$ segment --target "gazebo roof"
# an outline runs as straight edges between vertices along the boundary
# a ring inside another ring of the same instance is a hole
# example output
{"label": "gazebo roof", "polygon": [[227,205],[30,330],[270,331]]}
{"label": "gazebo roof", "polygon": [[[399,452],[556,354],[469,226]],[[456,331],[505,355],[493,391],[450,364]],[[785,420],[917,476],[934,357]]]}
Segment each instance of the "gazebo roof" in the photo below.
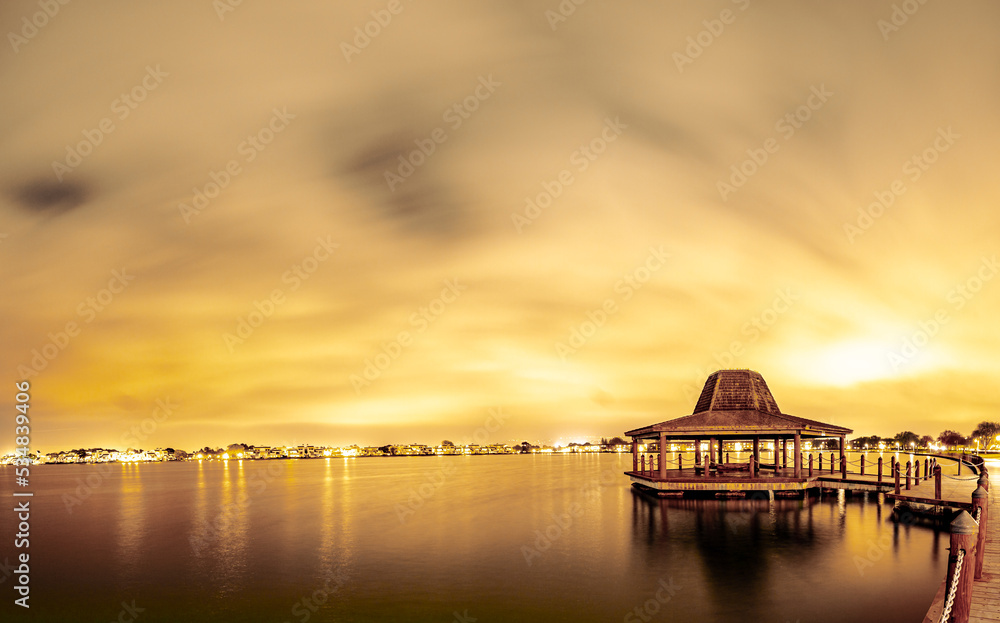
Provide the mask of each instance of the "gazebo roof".
{"label": "gazebo roof", "polygon": [[765,381],[759,373],[749,370],[719,370],[709,376],[692,414],[682,417],[626,432],[629,437],[658,437],[660,432],[666,432],[670,437],[723,436],[730,438],[748,436],[789,436],[797,433],[805,437],[841,436],[853,433],[850,429],[782,413],[778,407]]}

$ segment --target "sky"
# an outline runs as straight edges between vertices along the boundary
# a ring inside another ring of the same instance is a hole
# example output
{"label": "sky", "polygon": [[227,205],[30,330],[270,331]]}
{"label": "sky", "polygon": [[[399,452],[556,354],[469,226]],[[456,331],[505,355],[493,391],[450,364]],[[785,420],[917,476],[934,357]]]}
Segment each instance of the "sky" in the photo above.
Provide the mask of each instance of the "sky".
{"label": "sky", "polygon": [[[203,447],[233,443],[362,445],[470,440],[560,442],[599,438],[690,413],[707,374],[719,368],[751,368],[763,374],[783,412],[853,428],[856,435],[970,433],[979,421],[998,419],[1000,373],[997,147],[1000,142],[1000,4],[988,2],[694,2],[420,1],[259,3],[261,2],[69,3],[48,16],[35,1],[3,2],[0,17],[6,45],[0,54],[0,312],[1,426],[13,429],[16,382],[29,381],[32,447],[44,451],[81,447]],[[13,450],[12,435],[2,435],[0,451]]]}

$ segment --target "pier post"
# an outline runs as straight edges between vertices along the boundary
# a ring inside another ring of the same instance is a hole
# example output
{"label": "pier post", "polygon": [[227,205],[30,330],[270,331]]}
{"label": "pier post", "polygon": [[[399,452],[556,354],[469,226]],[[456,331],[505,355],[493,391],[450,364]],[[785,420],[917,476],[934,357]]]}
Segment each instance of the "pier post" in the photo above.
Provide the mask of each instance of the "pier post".
{"label": "pier post", "polygon": [[754,456],[751,456],[749,460],[749,471],[751,476],[755,476],[756,474],[757,467]]}
{"label": "pier post", "polygon": [[696,467],[702,463],[701,456],[701,438],[695,438],[695,456],[694,461]]}
{"label": "pier post", "polygon": [[709,474],[710,461],[710,457],[711,456],[707,455],[704,458],[704,475],[707,477]]}
{"label": "pier post", "polygon": [[730,453],[728,452],[726,452],[725,462],[728,463],[730,462]]}
{"label": "pier post", "polygon": [[678,454],[678,470],[681,471],[683,470],[683,456],[680,454]]}
{"label": "pier post", "polygon": [[637,439],[633,438],[632,443],[633,467],[633,472],[638,472],[638,443]]}
{"label": "pier post", "polygon": [[819,453],[818,462],[818,468],[821,473],[823,470],[823,456],[822,452]]}
{"label": "pier post", "polygon": [[813,458],[814,458],[812,454],[810,454],[809,457],[809,464],[808,468],[809,472],[809,476],[812,477],[813,475]]}
{"label": "pier post", "polygon": [[660,432],[659,437],[658,458],[659,476],[662,480],[666,478],[666,432]]}
{"label": "pier post", "polygon": [[863,476],[865,475],[865,471],[866,455],[862,453],[860,468],[860,475]]}
{"label": "pier post", "polygon": [[924,463],[924,480],[930,479],[929,478],[930,460],[925,458]]}
{"label": "pier post", "polygon": [[978,527],[967,511],[961,511],[950,526],[951,531],[950,554],[946,587],[950,587],[954,581],[955,573],[960,552],[964,552],[963,564],[954,600],[950,621],[954,623],[968,623],[970,616],[972,592],[974,577],[974,570],[976,555],[976,545],[978,538]]}
{"label": "pier post", "polygon": [[975,580],[981,580],[983,575],[983,569],[986,552],[986,541],[988,522],[988,492],[980,486],[972,493],[973,513],[978,514],[979,520],[978,529],[977,552],[975,571]]}
{"label": "pier post", "polygon": [[842,435],[839,439],[839,445],[841,464],[842,479],[846,479],[847,475],[846,448],[846,436]]}
{"label": "pier post", "polygon": [[985,470],[981,472],[977,485],[983,488],[985,491],[989,492],[989,479],[988,474]]}
{"label": "pier post", "polygon": [[893,467],[895,482],[895,494],[900,496],[901,492],[901,481],[900,467],[899,463],[895,463]]}
{"label": "pier post", "polygon": [[917,460],[914,465],[915,469],[914,468],[915,475],[915,487],[920,485],[921,468],[920,470],[920,462],[921,461]]}
{"label": "pier post", "polygon": [[878,483],[881,484],[883,479],[883,457],[880,456],[878,459]]}
{"label": "pier post", "polygon": [[911,490],[912,486],[912,465],[909,460],[906,465],[906,490]]}
{"label": "pier post", "polygon": [[644,454],[641,458],[641,474],[645,474],[646,469],[645,464],[645,456]]}
{"label": "pier post", "polygon": [[830,461],[830,472],[832,473],[836,471],[836,467],[835,454],[831,452]]}
{"label": "pier post", "polygon": [[795,478],[801,478],[802,474],[802,462],[801,439],[801,432],[796,431],[793,444],[794,458],[793,460],[794,464],[794,474]]}
{"label": "pier post", "polygon": [[942,470],[940,465],[936,465],[934,469],[935,483],[935,500],[942,500]]}

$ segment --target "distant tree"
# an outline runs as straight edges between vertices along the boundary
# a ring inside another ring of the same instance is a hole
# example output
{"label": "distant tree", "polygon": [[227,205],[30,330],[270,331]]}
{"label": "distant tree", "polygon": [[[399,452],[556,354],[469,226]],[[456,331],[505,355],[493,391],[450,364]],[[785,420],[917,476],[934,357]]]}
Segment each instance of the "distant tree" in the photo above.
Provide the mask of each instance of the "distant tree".
{"label": "distant tree", "polygon": [[935,441],[933,437],[928,435],[924,435],[926,436],[921,437],[920,446],[925,448]]}
{"label": "distant tree", "polygon": [[894,439],[901,447],[906,448],[910,447],[911,445],[916,446],[920,441],[921,437],[911,431],[905,431],[897,434]]}
{"label": "distant tree", "polygon": [[947,447],[956,447],[965,445],[967,441],[966,438],[956,431],[951,430],[947,430],[939,434],[938,441]]}
{"label": "distant tree", "polygon": [[528,441],[524,441],[519,445],[520,447],[520,452],[523,453],[530,453],[531,451],[531,445]]}
{"label": "distant tree", "polygon": [[996,422],[982,421],[973,432],[971,436],[974,439],[979,439],[983,449],[988,449],[993,446],[1000,445],[996,437],[1000,434],[1000,422]]}
{"label": "distant tree", "polygon": [[856,449],[863,449],[867,447],[870,449],[877,448],[882,439],[878,436],[871,436],[861,437],[851,440],[850,445]]}
{"label": "distant tree", "polygon": [[617,436],[608,441],[608,445],[614,446],[621,445],[626,445],[629,443],[622,438]]}
{"label": "distant tree", "polygon": [[452,441],[448,440],[443,440],[441,444],[444,447],[454,447],[455,444]]}

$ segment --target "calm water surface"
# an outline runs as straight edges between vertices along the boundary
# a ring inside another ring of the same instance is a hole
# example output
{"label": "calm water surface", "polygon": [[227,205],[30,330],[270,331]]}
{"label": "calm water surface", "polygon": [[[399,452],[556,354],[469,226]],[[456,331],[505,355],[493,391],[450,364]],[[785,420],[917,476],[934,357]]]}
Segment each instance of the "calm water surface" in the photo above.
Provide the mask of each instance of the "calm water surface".
{"label": "calm water surface", "polygon": [[[890,520],[891,505],[866,496],[828,496],[803,502],[651,500],[634,492],[621,472],[631,467],[631,455],[420,457],[283,461],[204,462],[102,466],[54,465],[34,467],[31,537],[33,621],[115,621],[125,601],[142,609],[136,623],[200,621],[675,621],[860,622],[921,621],[945,574],[948,538],[928,527],[897,525]],[[11,578],[4,579],[4,620],[28,620],[12,603]],[[69,509],[66,500],[89,478],[94,490]],[[4,496],[10,500],[11,467],[3,467]],[[12,556],[7,528],[0,555]]]}

